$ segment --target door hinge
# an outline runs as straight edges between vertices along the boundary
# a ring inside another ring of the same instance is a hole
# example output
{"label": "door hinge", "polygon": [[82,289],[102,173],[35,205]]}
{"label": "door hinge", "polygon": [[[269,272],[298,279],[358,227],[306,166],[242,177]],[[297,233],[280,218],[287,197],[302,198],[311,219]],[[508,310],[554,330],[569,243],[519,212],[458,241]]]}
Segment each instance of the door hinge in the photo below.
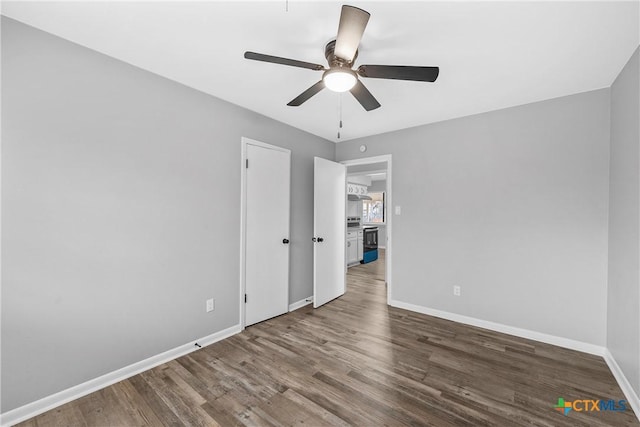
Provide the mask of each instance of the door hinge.
{"label": "door hinge", "polygon": [[248,163],[249,165],[248,159],[246,159],[245,167],[248,168]]}
{"label": "door hinge", "polygon": [[244,294],[244,302],[247,303],[247,294]]}

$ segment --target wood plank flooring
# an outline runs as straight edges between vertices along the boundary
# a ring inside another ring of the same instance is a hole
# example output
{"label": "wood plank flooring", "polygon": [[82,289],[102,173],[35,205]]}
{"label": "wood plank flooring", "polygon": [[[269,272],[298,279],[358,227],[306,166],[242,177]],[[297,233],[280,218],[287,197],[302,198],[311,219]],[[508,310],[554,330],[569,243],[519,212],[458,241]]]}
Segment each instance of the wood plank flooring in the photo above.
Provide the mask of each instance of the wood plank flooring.
{"label": "wood plank flooring", "polygon": [[130,426],[135,425],[256,426],[323,425],[340,426],[424,425],[443,426],[640,426],[630,407],[627,411],[570,412],[566,416],[552,408],[560,396],[569,401],[581,399],[625,399],[602,358],[386,306],[383,258],[377,262],[349,268],[348,291],[344,296],[316,310],[308,306],[293,312],[247,328],[244,332],[45,413],[22,424],[26,426]]}

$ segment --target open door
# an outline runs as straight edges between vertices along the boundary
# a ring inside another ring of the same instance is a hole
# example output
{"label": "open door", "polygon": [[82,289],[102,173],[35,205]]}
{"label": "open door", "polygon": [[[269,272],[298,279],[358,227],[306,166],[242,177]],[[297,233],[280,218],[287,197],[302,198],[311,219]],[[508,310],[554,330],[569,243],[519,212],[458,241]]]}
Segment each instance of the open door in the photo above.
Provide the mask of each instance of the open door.
{"label": "open door", "polygon": [[341,164],[317,157],[314,157],[314,283],[314,309],[344,294],[346,289],[346,264],[345,249],[346,227],[346,166]]}
{"label": "open door", "polygon": [[245,241],[244,245],[245,261],[245,293],[244,297],[245,309],[245,327],[288,312],[289,286],[290,176],[291,154],[289,150],[255,141],[244,139],[246,143],[245,182]]}

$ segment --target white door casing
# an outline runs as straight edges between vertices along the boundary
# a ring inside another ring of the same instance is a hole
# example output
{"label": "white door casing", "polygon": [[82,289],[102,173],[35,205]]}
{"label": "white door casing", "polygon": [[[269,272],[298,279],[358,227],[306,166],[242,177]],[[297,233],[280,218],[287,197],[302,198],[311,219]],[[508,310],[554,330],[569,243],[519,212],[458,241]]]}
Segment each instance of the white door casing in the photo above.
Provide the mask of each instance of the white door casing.
{"label": "white door casing", "polygon": [[392,179],[392,154],[388,154],[378,156],[348,160],[343,161],[340,163],[349,166],[359,165],[357,166],[378,164],[382,162],[386,163],[386,170],[382,170],[387,172],[385,199],[385,214],[384,214],[386,225],[386,242],[379,242],[379,244],[385,245],[385,280],[387,287],[387,305],[393,300],[393,279],[392,268],[393,264],[392,237],[393,210]]}
{"label": "white door casing", "polygon": [[244,308],[244,327],[279,315],[288,312],[289,284],[289,265],[290,187],[291,154],[289,150],[243,138],[245,158],[244,193],[244,295],[241,295],[241,303],[245,301]]}
{"label": "white door casing", "polygon": [[314,164],[314,280],[313,284],[314,292],[314,309],[344,294],[346,289],[345,241],[346,231],[346,166],[318,157],[314,157]]}

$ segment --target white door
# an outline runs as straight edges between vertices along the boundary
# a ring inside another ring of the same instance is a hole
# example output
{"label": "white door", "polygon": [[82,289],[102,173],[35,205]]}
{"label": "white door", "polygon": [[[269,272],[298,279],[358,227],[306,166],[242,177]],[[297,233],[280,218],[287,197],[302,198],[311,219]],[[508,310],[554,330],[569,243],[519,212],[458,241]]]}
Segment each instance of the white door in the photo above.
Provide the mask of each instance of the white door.
{"label": "white door", "polygon": [[346,287],[345,245],[346,229],[346,165],[315,157],[314,162],[314,307],[318,307],[344,294]]}
{"label": "white door", "polygon": [[289,243],[290,187],[290,151],[258,142],[246,144],[246,153],[245,204],[246,208],[245,243],[245,327],[287,312],[288,308],[289,274]]}

